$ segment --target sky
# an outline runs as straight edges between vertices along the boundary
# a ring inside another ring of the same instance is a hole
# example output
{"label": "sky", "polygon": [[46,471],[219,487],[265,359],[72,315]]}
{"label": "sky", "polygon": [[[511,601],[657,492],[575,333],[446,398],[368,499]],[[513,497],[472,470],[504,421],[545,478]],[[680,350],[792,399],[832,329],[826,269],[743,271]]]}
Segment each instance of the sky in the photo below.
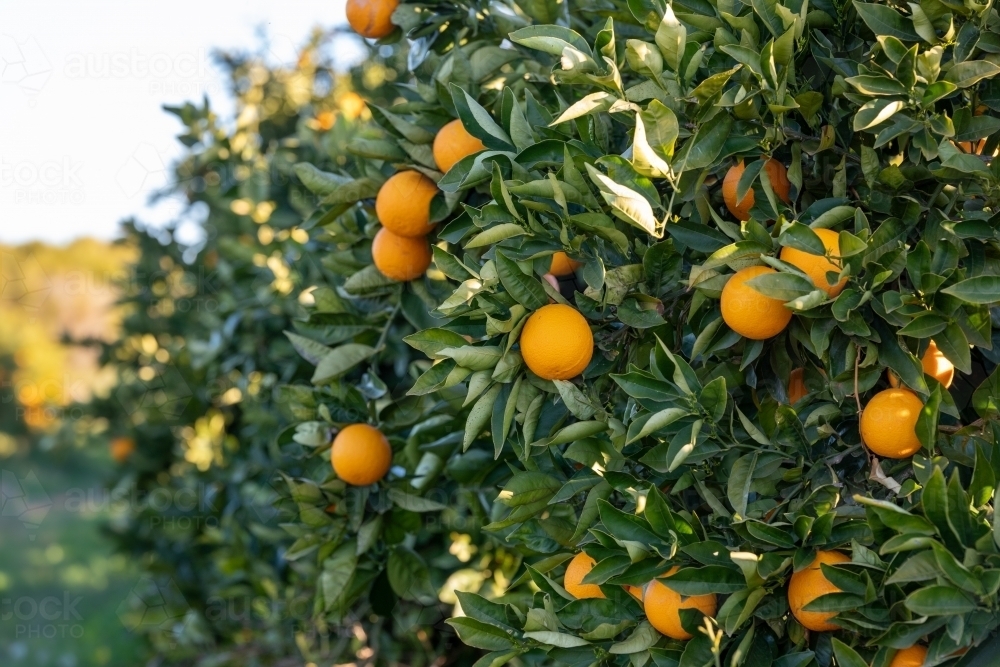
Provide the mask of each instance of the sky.
{"label": "sky", "polygon": [[[0,0],[0,244],[20,244],[36,240],[61,245],[81,237],[114,239],[119,221],[132,216],[154,227],[179,217],[183,208],[177,200],[148,204],[149,195],[165,183],[166,169],[182,151],[175,139],[181,124],[160,107],[208,96],[214,108],[226,115],[233,109],[221,74],[210,57],[215,48],[255,51],[266,42],[266,58],[273,63],[294,62],[296,47],[305,42],[313,26],[328,28],[344,24],[345,0],[296,0],[284,3],[260,0],[177,0],[139,3],[129,0]],[[330,50],[338,67],[346,67],[364,56],[361,43],[346,35]]]}

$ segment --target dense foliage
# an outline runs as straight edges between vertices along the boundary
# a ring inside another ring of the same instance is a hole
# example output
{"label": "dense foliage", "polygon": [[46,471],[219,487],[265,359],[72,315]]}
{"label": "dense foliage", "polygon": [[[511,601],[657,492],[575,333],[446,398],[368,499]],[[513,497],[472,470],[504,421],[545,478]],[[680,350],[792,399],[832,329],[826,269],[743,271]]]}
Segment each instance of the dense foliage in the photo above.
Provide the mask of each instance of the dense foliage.
{"label": "dense foliage", "polygon": [[[174,485],[209,479],[229,500],[219,503],[222,528],[191,536],[130,534],[142,540],[169,539],[148,552],[188,560],[205,545],[213,564],[190,561],[193,597],[250,589],[282,606],[308,599],[307,613],[278,612],[265,627],[243,626],[278,656],[292,637],[305,658],[400,663],[526,664],[884,666],[911,644],[928,646],[926,665],[951,663],[996,631],[1000,580],[1000,530],[993,503],[1000,470],[1000,386],[991,307],[1000,300],[1000,252],[995,227],[1000,165],[992,160],[1000,124],[998,17],[990,5],[929,0],[916,4],[632,0],[580,3],[403,4],[392,15],[400,29],[382,45],[408,63],[391,90],[370,101],[371,127],[323,152],[300,119],[294,139],[280,140],[282,125],[238,166],[297,177],[278,184],[248,179],[199,191],[236,298],[178,347],[199,405],[186,408],[209,429],[217,417],[216,456],[177,468],[177,428],[164,428],[158,465],[136,471],[138,483]],[[379,187],[400,170],[416,170],[435,182],[433,265],[424,277],[402,284],[384,277],[370,262]],[[552,301],[584,315],[596,344],[591,362],[577,378],[548,380],[526,367],[521,336],[528,318]],[[329,467],[330,442],[339,429],[361,421],[379,427],[395,451],[389,475],[375,486],[349,486]],[[715,615],[680,613],[689,641],[661,636],[627,586],[645,586],[674,567],[666,586],[684,596],[717,596]],[[806,611],[834,613],[832,630],[807,630],[789,610],[789,580],[828,550],[848,559],[816,570],[835,591],[808,602]],[[776,300],[787,323],[765,336],[740,335],[775,317],[770,311],[719,306],[734,273],[759,266],[747,290]],[[436,131],[455,118],[486,147],[441,173],[432,150]],[[919,406],[909,414],[859,429],[866,406],[894,383]],[[246,510],[272,468],[281,473],[278,525],[258,527]],[[297,274],[283,291],[278,274],[254,216],[270,201],[274,229],[294,229],[277,263]],[[577,599],[563,586],[567,562],[582,549],[597,562],[583,582],[600,586],[600,597]],[[931,340],[958,374],[950,388],[922,371]],[[548,271],[558,250],[581,264],[558,282]],[[254,371],[267,378],[290,422],[279,419],[272,392],[249,392]],[[193,129],[208,110],[186,109],[192,145],[216,146]],[[725,188],[754,199],[745,220],[737,219]],[[788,250],[833,262],[817,278]],[[873,452],[911,437],[921,449],[887,457]],[[218,623],[214,640],[239,642],[237,628]]]}

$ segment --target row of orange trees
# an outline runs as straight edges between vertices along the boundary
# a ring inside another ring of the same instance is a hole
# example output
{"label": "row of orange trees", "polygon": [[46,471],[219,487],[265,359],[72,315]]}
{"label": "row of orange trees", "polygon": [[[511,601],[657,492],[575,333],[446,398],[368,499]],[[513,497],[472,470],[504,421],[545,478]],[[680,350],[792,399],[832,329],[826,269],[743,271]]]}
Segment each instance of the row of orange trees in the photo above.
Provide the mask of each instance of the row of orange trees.
{"label": "row of orange trees", "polygon": [[[205,533],[214,553],[237,548],[244,558],[220,570],[258,583],[281,608],[268,620],[309,659],[371,662],[670,666],[899,667],[991,659],[982,649],[1000,624],[1000,524],[993,512],[1000,462],[993,304],[1000,302],[1000,255],[994,214],[1000,195],[998,63],[992,8],[969,0],[912,4],[703,0],[509,3],[348,3],[351,25],[406,62],[368,103],[372,124],[325,156],[302,154],[302,135],[292,144],[296,217],[286,222],[296,259],[254,261],[274,279],[260,288],[269,305],[238,303],[214,336],[252,321],[285,328],[258,348],[240,348],[242,364],[287,364],[270,393],[286,420],[273,438],[220,425],[219,456],[202,468],[222,486],[246,481],[223,461],[257,442],[278,474],[277,524],[248,531],[273,551],[247,552],[230,534]],[[275,195],[250,189],[220,193],[240,225],[248,224]],[[205,384],[206,402],[215,410],[228,394]]]}

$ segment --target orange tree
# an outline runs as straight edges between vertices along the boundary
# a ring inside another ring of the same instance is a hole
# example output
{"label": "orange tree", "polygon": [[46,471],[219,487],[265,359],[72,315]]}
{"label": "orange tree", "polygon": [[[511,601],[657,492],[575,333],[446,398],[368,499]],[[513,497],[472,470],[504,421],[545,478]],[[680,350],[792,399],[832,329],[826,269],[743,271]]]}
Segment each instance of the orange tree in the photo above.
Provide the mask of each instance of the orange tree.
{"label": "orange tree", "polygon": [[[299,167],[304,182],[331,199],[319,205],[323,232],[355,256],[392,225],[379,203],[381,184],[413,171],[436,183],[439,193],[395,202],[400,213],[418,218],[434,260],[426,274],[403,284],[366,265],[315,305],[309,323],[327,322],[375,296],[406,321],[373,317],[382,332],[336,327],[340,341],[296,344],[316,368],[312,389],[296,388],[292,408],[309,414],[296,431],[323,461],[334,433],[360,421],[383,430],[394,453],[390,468],[378,483],[355,487],[328,465],[290,486],[301,511],[299,546],[322,571],[314,588],[317,625],[341,622],[357,609],[371,628],[390,618],[435,620],[435,599],[459,599],[462,614],[448,621],[464,643],[487,652],[479,664],[779,665],[783,667],[940,664],[971,658],[999,624],[1000,533],[993,506],[1000,459],[992,306],[1000,301],[1000,269],[994,219],[1000,188],[997,40],[991,6],[970,1],[913,3],[636,0],[625,3],[503,3],[402,4],[391,15],[408,39],[411,71],[392,107],[371,107],[385,137],[349,147],[365,168],[335,174]],[[507,559],[481,562],[495,580],[443,581],[462,543]],[[434,136],[456,118],[471,137],[469,154],[442,168]],[[358,657],[393,662],[399,656],[370,636]],[[320,530],[305,530],[304,517],[334,503],[336,509]],[[389,367],[399,370],[397,387],[380,379]],[[438,635],[428,627],[415,635],[430,644]],[[342,412],[348,399],[366,410]]]}

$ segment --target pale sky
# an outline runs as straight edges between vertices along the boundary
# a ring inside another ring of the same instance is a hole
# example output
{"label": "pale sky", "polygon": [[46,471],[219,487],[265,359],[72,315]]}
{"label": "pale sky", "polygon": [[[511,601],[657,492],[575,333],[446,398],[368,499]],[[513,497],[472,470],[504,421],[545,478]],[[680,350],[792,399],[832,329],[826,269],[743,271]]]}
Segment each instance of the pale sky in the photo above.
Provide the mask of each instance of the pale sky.
{"label": "pale sky", "polygon": [[[79,237],[115,238],[119,221],[130,216],[155,225],[178,217],[179,202],[147,205],[148,194],[164,184],[165,168],[181,151],[174,137],[182,126],[160,106],[200,100],[206,93],[217,111],[228,112],[232,109],[223,78],[210,57],[214,48],[257,50],[262,29],[269,39],[268,60],[289,63],[314,26],[329,28],[344,22],[345,0],[296,0],[280,3],[257,0],[172,0],[168,2],[113,0],[0,0],[0,244],[18,244],[34,240],[62,244]],[[364,56],[361,44],[353,37],[343,37],[333,50],[338,67],[346,67]]]}

